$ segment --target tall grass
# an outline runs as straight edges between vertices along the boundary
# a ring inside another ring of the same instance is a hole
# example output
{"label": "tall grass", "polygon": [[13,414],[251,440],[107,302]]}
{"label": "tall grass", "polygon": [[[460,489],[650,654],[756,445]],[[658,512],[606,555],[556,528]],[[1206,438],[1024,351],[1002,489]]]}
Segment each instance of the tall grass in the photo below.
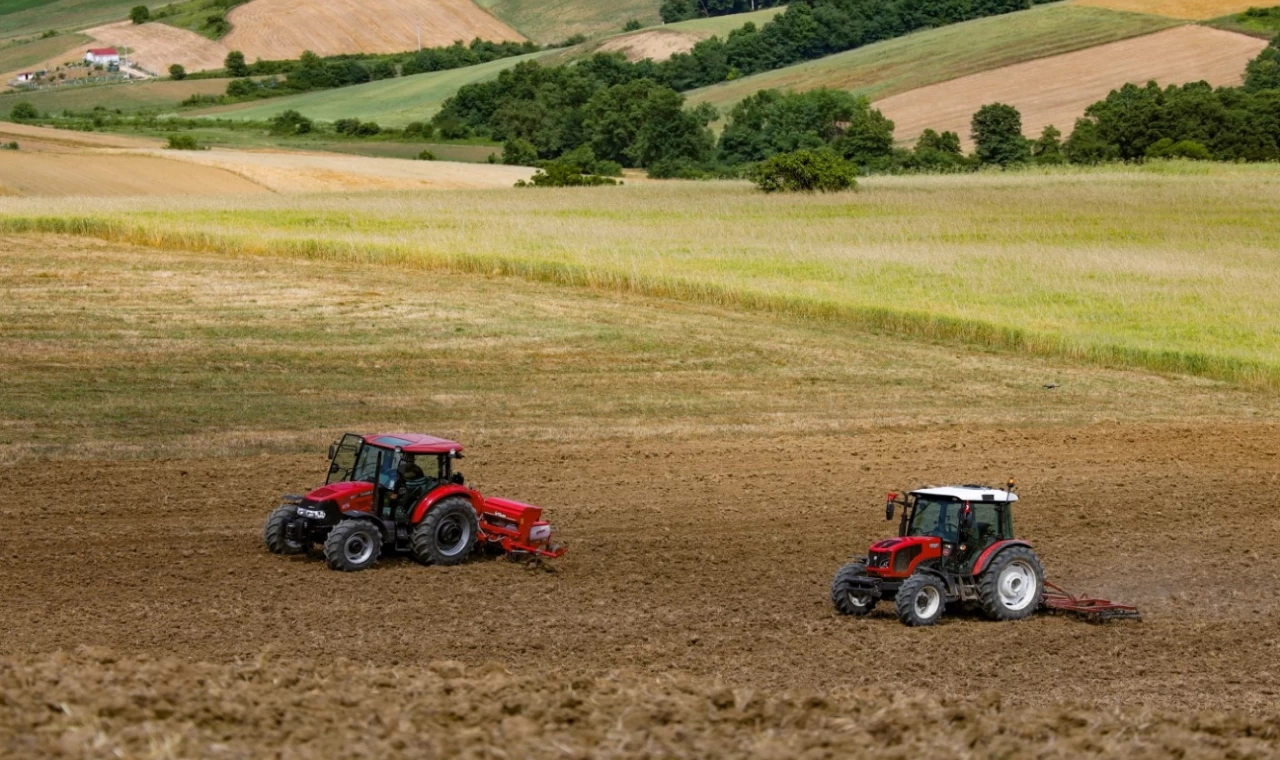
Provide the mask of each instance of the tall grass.
{"label": "tall grass", "polygon": [[0,207],[0,231],[65,233],[158,247],[515,276],[541,282],[649,295],[847,325],[853,329],[987,350],[1063,358],[1089,364],[1188,374],[1260,387],[1280,388],[1280,170],[1274,167],[1196,167],[1185,171],[1176,165],[1142,169],[874,179],[853,195],[772,199],[732,184],[631,186],[612,192],[488,192],[281,198],[258,204],[237,201],[172,203],[112,213],[52,215],[24,211],[20,200]]}

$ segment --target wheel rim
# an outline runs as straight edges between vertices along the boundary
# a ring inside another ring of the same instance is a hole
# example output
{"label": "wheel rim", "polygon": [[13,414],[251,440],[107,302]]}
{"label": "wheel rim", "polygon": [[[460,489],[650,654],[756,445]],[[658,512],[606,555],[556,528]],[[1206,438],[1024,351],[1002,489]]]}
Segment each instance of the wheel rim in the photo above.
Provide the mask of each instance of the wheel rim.
{"label": "wheel rim", "polygon": [[349,563],[358,565],[368,562],[372,557],[374,550],[374,544],[366,534],[356,533],[347,538],[343,545],[344,557]]}
{"label": "wheel rim", "polygon": [[870,602],[870,594],[864,593],[846,592],[846,600],[850,606],[859,609],[865,608]]}
{"label": "wheel rim", "polygon": [[1038,584],[1034,570],[1028,562],[1019,559],[1013,561],[1001,571],[997,584],[1000,603],[1007,609],[1013,611],[1023,610],[1033,602]]}
{"label": "wheel rim", "polygon": [[917,593],[914,600],[914,608],[917,616],[923,619],[928,619],[936,615],[941,605],[941,597],[937,587],[928,585],[921,588]]}
{"label": "wheel rim", "polygon": [[464,550],[470,538],[471,531],[470,524],[459,515],[451,515],[444,518],[436,529],[435,534],[437,549],[443,556],[453,556]]}

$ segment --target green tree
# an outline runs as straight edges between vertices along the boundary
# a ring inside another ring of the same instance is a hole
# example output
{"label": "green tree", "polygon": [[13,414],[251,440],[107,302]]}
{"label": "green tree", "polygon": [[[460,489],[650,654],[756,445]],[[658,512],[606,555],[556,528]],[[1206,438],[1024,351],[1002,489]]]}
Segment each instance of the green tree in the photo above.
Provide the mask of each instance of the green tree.
{"label": "green tree", "polygon": [[232,77],[245,77],[250,74],[250,70],[246,62],[243,52],[234,50],[229,52],[224,61],[224,67]]}
{"label": "green tree", "polygon": [[309,133],[315,128],[312,120],[302,115],[295,110],[289,109],[270,119],[270,133],[277,136],[288,135],[297,135]]}
{"label": "green tree", "polygon": [[775,155],[760,164],[755,170],[754,177],[757,187],[766,192],[836,192],[856,188],[857,167],[839,155],[832,149],[823,147],[816,150],[803,150]]}
{"label": "green tree", "polygon": [[130,12],[130,18],[133,24],[138,25],[146,23],[151,20],[151,15],[149,9],[146,5],[139,5],[133,7]]}
{"label": "green tree", "polygon": [[1147,158],[1162,159],[1170,159],[1174,158],[1192,160],[1205,161],[1212,160],[1212,156],[1208,148],[1197,142],[1190,140],[1175,141],[1167,137],[1159,140],[1148,147],[1145,154]]}
{"label": "green tree", "polygon": [[502,157],[502,163],[508,165],[532,166],[536,164],[538,157],[537,149],[530,141],[520,138],[514,138],[504,142]]}
{"label": "green tree", "polygon": [[707,125],[716,118],[717,112],[713,106],[702,104],[691,110],[684,109],[684,96],[669,88],[661,87],[651,92],[640,108],[642,124],[628,153],[635,166],[649,166],[660,161],[683,160],[697,163],[709,160],[714,149],[714,138]]}
{"label": "green tree", "polygon": [[27,101],[22,101],[15,104],[10,112],[11,119],[16,122],[20,121],[33,120],[40,116],[34,105]]}
{"label": "green tree", "polygon": [[1119,150],[1101,134],[1097,121],[1087,116],[1077,120],[1074,130],[1064,145],[1064,152],[1070,163],[1092,165],[1120,159]]}
{"label": "green tree", "polygon": [[167,149],[180,150],[200,150],[200,146],[194,136],[190,135],[182,135],[172,134],[168,136]]}
{"label": "green tree", "polygon": [[1268,47],[1247,65],[1244,86],[1247,91],[1254,92],[1262,90],[1280,90],[1280,36],[1276,36]]}
{"label": "green tree", "polygon": [[185,79],[187,75],[185,68],[179,64],[174,64],[169,67],[169,73],[172,80],[179,81]]}
{"label": "green tree", "polygon": [[1066,157],[1063,151],[1060,131],[1052,125],[1047,125],[1042,132],[1041,136],[1032,144],[1031,153],[1035,163],[1043,165],[1058,165],[1066,163]]}
{"label": "green tree", "polygon": [[1022,133],[1021,116],[1017,109],[1007,104],[993,103],[981,107],[974,115],[971,122],[971,139],[975,141],[977,157],[981,163],[1004,166],[1026,162],[1030,157],[1029,143]]}
{"label": "green tree", "polygon": [[632,18],[625,23],[623,28],[623,32],[629,32],[636,31],[644,27],[639,19]]}

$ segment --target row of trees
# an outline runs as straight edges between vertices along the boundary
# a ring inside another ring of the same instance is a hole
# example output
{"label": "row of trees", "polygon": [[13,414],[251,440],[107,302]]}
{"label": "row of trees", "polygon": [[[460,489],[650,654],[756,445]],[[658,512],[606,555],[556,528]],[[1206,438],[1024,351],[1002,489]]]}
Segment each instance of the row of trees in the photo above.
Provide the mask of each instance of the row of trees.
{"label": "row of trees", "polygon": [[660,7],[660,15],[664,23],[669,23],[698,18],[727,15],[764,9],[785,4],[786,0],[665,0]]}

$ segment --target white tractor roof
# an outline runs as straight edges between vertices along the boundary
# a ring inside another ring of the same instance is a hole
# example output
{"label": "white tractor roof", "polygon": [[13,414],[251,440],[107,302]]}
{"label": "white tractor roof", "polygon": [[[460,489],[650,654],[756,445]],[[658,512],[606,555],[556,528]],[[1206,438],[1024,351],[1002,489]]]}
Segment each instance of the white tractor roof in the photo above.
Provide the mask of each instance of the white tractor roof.
{"label": "white tractor roof", "polygon": [[910,493],[919,496],[937,496],[975,502],[989,501],[1000,502],[1015,502],[1019,499],[1015,493],[985,487],[965,486],[946,486],[944,487],[931,487],[915,490]]}

